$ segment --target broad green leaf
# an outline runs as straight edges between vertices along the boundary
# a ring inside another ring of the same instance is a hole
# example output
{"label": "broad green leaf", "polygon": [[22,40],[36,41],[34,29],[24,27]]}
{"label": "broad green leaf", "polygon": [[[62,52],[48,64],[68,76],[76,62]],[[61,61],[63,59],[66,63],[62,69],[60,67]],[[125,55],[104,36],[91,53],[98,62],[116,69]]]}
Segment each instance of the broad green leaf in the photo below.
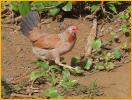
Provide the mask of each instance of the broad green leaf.
{"label": "broad green leaf", "polygon": [[46,90],[43,92],[44,97],[45,96],[51,98],[61,98],[63,97],[59,94],[61,93],[58,93],[57,89],[53,88],[50,88]]}
{"label": "broad green leaf", "polygon": [[98,63],[95,65],[95,69],[100,70],[104,70],[105,68],[105,67],[104,63]]}
{"label": "broad green leaf", "polygon": [[34,80],[43,76],[44,76],[44,72],[41,70],[36,70],[32,72],[31,75],[31,80]]}
{"label": "broad green leaf", "polygon": [[64,11],[71,11],[72,9],[72,4],[73,3],[69,2],[62,8]]}
{"label": "broad green leaf", "polygon": [[95,39],[97,40],[94,40],[92,44],[92,48],[96,49],[100,49],[102,45],[102,44],[100,39]]}
{"label": "broad green leaf", "polygon": [[115,58],[118,59],[122,57],[122,55],[119,48],[115,48],[113,52]]}
{"label": "broad green leaf", "polygon": [[31,6],[30,6],[29,2],[21,2],[21,4],[19,6],[19,11],[22,16],[26,16],[29,12],[31,10]]}
{"label": "broad green leaf", "polygon": [[116,8],[114,4],[109,3],[109,4],[106,5],[109,9],[116,13],[117,13],[117,12]]}
{"label": "broad green leaf", "polygon": [[52,16],[56,16],[60,11],[60,9],[58,8],[52,8],[54,9],[50,9],[48,12],[48,14]]}
{"label": "broad green leaf", "polygon": [[73,56],[71,59],[71,65],[75,65],[77,62],[79,58],[77,56]]}
{"label": "broad green leaf", "polygon": [[14,1],[15,2],[11,2],[9,6],[10,6],[11,9],[17,12],[18,10],[19,12],[19,7],[18,9],[19,3]]}
{"label": "broad green leaf", "polygon": [[91,7],[91,12],[94,12],[95,10],[100,8],[100,5],[98,4],[93,4]]}
{"label": "broad green leaf", "polygon": [[85,61],[84,64],[84,69],[89,70],[91,68],[92,64],[92,60],[89,59]]}
{"label": "broad green leaf", "polygon": [[48,9],[44,9],[44,5],[43,2],[33,2],[31,3],[32,9],[33,10],[44,11]]}
{"label": "broad green leaf", "polygon": [[128,26],[124,24],[121,26],[121,28],[123,32],[129,32]]}
{"label": "broad green leaf", "polygon": [[49,63],[46,61],[44,61],[38,60],[32,63],[36,64],[37,64],[37,65],[45,70],[48,70],[49,68]]}

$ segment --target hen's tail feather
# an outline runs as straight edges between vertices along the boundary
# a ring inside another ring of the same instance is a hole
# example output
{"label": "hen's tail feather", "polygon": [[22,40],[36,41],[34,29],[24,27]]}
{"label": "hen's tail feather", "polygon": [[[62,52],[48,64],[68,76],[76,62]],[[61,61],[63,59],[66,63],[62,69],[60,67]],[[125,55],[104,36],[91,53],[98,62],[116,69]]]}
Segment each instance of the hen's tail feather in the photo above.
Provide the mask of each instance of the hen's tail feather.
{"label": "hen's tail feather", "polygon": [[24,35],[28,36],[30,31],[35,27],[37,27],[40,22],[40,18],[38,12],[36,11],[31,11],[31,13],[30,11],[28,15],[23,17],[22,19],[21,26],[21,30]]}

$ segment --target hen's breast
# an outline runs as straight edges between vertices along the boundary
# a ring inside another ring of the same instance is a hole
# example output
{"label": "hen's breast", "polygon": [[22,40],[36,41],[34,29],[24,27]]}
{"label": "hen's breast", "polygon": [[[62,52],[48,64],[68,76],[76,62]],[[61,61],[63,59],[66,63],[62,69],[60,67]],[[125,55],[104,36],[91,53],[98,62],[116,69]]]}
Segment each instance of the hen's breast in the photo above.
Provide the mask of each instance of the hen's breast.
{"label": "hen's breast", "polygon": [[63,42],[61,42],[57,45],[55,49],[59,52],[60,55],[64,54],[70,51],[73,47],[75,43],[76,39],[75,37],[73,41],[73,37],[70,37],[67,41]]}

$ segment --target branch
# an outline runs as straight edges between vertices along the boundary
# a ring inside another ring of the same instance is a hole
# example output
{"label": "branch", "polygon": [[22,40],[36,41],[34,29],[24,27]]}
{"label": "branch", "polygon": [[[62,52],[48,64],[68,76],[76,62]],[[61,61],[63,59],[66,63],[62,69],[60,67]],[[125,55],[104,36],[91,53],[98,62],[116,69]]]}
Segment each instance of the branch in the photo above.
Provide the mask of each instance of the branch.
{"label": "branch", "polygon": [[11,98],[39,98],[37,96],[33,96],[32,94],[32,96],[23,94],[12,93],[11,96]]}
{"label": "branch", "polygon": [[93,21],[93,24],[90,34],[88,34],[87,41],[86,43],[84,56],[87,57],[91,54],[92,48],[91,46],[93,41],[94,41],[95,37],[96,37],[97,29],[97,21],[96,17]]}

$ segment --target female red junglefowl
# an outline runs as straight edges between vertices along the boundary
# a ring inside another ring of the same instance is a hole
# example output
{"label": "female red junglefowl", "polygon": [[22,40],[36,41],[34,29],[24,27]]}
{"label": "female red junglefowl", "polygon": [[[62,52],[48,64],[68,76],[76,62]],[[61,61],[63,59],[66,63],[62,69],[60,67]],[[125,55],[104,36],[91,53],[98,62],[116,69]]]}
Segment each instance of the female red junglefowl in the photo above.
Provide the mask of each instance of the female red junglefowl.
{"label": "female red junglefowl", "polygon": [[65,31],[59,34],[55,34],[41,33],[40,30],[39,26],[40,24],[40,18],[38,12],[34,11],[31,11],[28,15],[22,18],[21,26],[21,30],[23,34],[29,38],[32,43],[32,45],[33,53],[39,58],[43,60],[46,59],[50,60],[54,60],[56,64],[66,67],[71,69],[71,66],[65,65],[60,62],[60,56],[71,50],[75,43],[76,39],[76,34],[78,30],[76,26],[72,26],[68,27]]}

